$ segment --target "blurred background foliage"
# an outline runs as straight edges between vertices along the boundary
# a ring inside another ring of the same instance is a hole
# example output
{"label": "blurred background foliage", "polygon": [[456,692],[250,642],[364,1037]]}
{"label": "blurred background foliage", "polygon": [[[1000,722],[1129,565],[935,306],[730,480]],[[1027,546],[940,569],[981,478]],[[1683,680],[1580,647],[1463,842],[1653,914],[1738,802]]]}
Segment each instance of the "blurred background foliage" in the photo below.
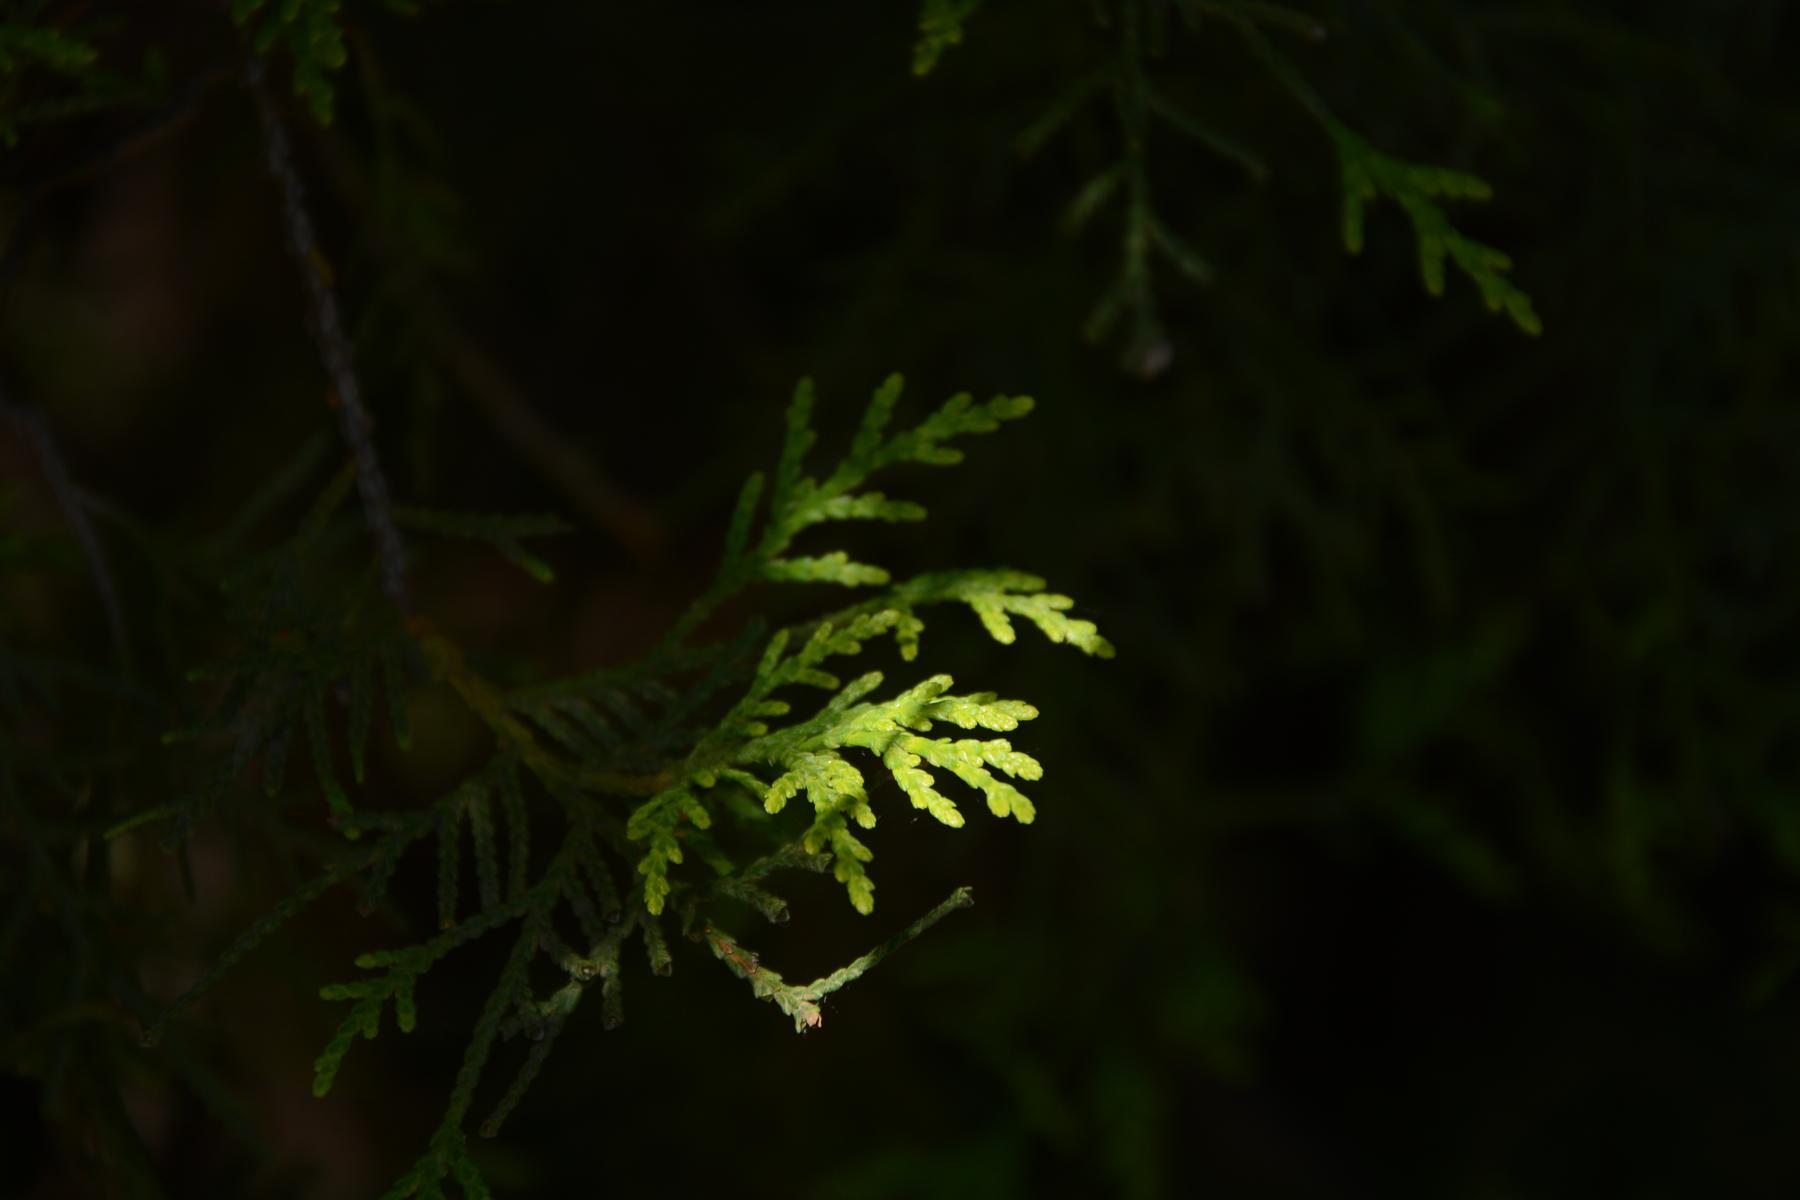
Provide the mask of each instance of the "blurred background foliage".
{"label": "blurred background foliage", "polygon": [[[897,568],[1008,562],[1075,594],[1120,650],[1106,665],[956,639],[957,677],[1038,702],[1039,823],[942,837],[884,825],[882,920],[901,922],[964,882],[980,903],[895,959],[805,1039],[691,954],[670,982],[643,980],[622,1032],[579,1020],[484,1165],[502,1195],[586,1195],[599,1188],[819,1196],[1793,1196],[1800,1101],[1800,690],[1795,684],[1800,528],[1800,20],[1780,0],[1322,0],[1271,38],[1345,123],[1388,154],[1479,174],[1494,199],[1453,208],[1458,228],[1508,252],[1545,328],[1535,339],[1489,313],[1461,276],[1429,298],[1401,212],[1373,206],[1361,256],[1343,253],[1333,146],[1224,20],[1167,23],[1140,65],[1159,93],[1255,159],[1255,170],[1161,127],[1143,145],[1156,214],[1208,266],[1209,284],[1159,266],[1154,339],[1089,342],[1082,327],[1121,269],[1117,225],[1061,230],[1069,202],[1122,152],[1113,108],[1087,103],[1027,158],[1017,139],[1119,52],[1128,8],[1043,0],[926,7],[962,31],[914,75],[918,9],[906,3],[493,4],[462,0],[407,14],[352,3],[327,127],[312,89],[289,106],[395,488],[406,501],[488,511],[561,511],[585,529],[549,547],[560,582],[543,589],[479,548],[420,561],[420,608],[515,673],[620,662],[650,645],[707,576],[737,483],[773,453],[786,390],[811,372],[842,430],[866,386],[901,368],[914,395],[1030,393],[1040,408],[935,490],[929,532],[874,531]],[[0,343],[6,393],[0,869],[0,1190],[25,1195],[373,1195],[428,1130],[489,965],[477,954],[409,1038],[383,1038],[317,1103],[305,1081],[332,1017],[314,989],[391,931],[338,897],[240,968],[170,1044],[139,1050],[133,1028],[284,892],[320,830],[302,780],[286,809],[223,816],[173,856],[151,836],[97,834],[182,788],[182,760],[155,740],[206,703],[181,677],[220,646],[220,534],[242,502],[331,420],[226,15],[198,0],[156,8],[14,2],[0,28],[0,90],[17,143],[0,155]],[[371,788],[422,799],[469,757],[470,719],[441,693],[412,694],[413,752],[380,751]],[[806,971],[861,950],[871,930],[822,885],[766,949]],[[32,24],[91,46],[20,42]]]}

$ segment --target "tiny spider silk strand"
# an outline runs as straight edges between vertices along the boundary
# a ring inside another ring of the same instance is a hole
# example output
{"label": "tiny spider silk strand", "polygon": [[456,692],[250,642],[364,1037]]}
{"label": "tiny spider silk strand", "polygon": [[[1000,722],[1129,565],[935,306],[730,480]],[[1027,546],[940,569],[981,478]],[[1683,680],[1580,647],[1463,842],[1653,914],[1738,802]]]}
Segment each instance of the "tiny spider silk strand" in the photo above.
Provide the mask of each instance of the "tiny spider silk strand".
{"label": "tiny spider silk strand", "polygon": [[403,612],[408,610],[404,548],[395,522],[388,487],[373,443],[371,418],[363,402],[350,342],[344,330],[338,302],[325,276],[314,227],[305,204],[304,189],[295,163],[292,145],[266,90],[262,59],[251,56],[245,78],[256,100],[264,136],[267,169],[282,190],[289,248],[297,262],[311,303],[313,335],[337,400],[341,433],[350,451],[359,498],[376,549],[382,590]]}

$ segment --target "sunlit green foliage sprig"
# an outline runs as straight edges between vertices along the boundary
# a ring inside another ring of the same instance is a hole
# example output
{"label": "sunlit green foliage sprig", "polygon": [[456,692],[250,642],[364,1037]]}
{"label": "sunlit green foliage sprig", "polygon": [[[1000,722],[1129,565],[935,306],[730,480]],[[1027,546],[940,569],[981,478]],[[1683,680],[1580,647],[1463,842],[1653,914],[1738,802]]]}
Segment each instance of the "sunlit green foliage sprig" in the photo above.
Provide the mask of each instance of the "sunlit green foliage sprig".
{"label": "sunlit green foliage sprig", "polygon": [[[633,813],[626,835],[647,848],[637,866],[650,912],[661,912],[670,894],[669,868],[684,861],[683,837],[703,839],[713,820],[704,794],[720,786],[744,792],[772,816],[803,791],[815,816],[801,840],[808,852],[833,852],[836,876],[859,912],[873,911],[873,885],[864,867],[873,854],[849,829],[876,825],[862,773],[843,751],[857,749],[879,761],[912,803],[952,828],[964,822],[959,808],[937,790],[926,764],[948,771],[985,794],[991,811],[1029,823],[1036,811],[1022,794],[987,768],[1028,780],[1038,778],[1038,764],[1002,739],[925,739],[935,721],[1005,732],[1037,714],[1031,706],[982,694],[952,697],[950,676],[934,676],[885,703],[858,703],[884,683],[879,671],[845,682],[823,668],[828,658],[856,656],[873,637],[892,634],[909,662],[916,654],[923,623],[915,610],[924,603],[960,600],[975,610],[998,641],[1013,641],[1009,612],[1031,619],[1050,637],[1105,657],[1112,649],[1090,623],[1064,617],[1069,600],[1042,592],[1042,581],[1017,573],[991,573],[922,580],[816,625],[792,654],[788,630],[772,637],[743,696],[686,759],[672,783]],[[843,552],[803,557],[788,554],[795,536],[817,523],[854,519],[919,520],[926,514],[920,505],[859,489],[874,471],[905,461],[944,465],[960,461],[961,451],[948,443],[958,436],[990,432],[1031,410],[1028,398],[1000,396],[981,405],[959,394],[915,428],[890,435],[886,432],[903,385],[896,375],[878,388],[844,458],[822,479],[805,474],[805,457],[816,439],[809,420],[815,397],[809,380],[796,390],[760,536],[752,537],[765,477],[752,474],[741,493],[729,530],[719,580],[681,621],[676,637],[694,626],[725,596],[754,581],[881,585],[890,581],[885,569],[852,561]],[[812,717],[777,729],[767,722],[790,714],[793,704],[775,693],[799,685],[833,693]]]}
{"label": "sunlit green foliage sprig", "polygon": [[[907,663],[919,656],[926,606],[966,605],[998,642],[1014,642],[1016,619],[1090,655],[1110,657],[1112,646],[1039,578],[1013,570],[946,570],[903,581],[840,550],[800,553],[795,544],[816,527],[861,520],[920,521],[924,506],[867,488],[873,475],[907,464],[948,465],[961,461],[959,441],[1029,413],[1028,398],[955,396],[913,426],[891,429],[903,385],[896,375],[877,388],[844,455],[823,475],[809,474],[814,393],[808,380],[796,389],[775,471],[750,476],[731,519],[717,578],[644,661],[573,678],[505,688],[486,678],[423,616],[401,618],[386,606],[369,565],[348,600],[303,611],[313,560],[360,543],[356,523],[338,512],[350,495],[348,468],[328,481],[292,539],[248,568],[233,588],[247,614],[245,652],[193,677],[226,688],[192,738],[216,739],[225,765],[173,828],[177,838],[256,761],[271,794],[280,789],[287,740],[304,731],[333,824],[351,845],[239,938],[150,1031],[159,1038],[173,1017],[322,894],[354,885],[362,912],[388,907],[387,890],[403,857],[428,845],[435,849],[435,933],[356,958],[361,977],[324,986],[320,997],[349,1006],[315,1063],[314,1094],[328,1094],[357,1041],[416,1028],[420,982],[438,963],[484,936],[510,936],[512,947],[471,1034],[437,1134],[388,1196],[487,1195],[467,1144],[467,1125],[492,1060],[506,1041],[523,1043],[513,1078],[478,1127],[494,1136],[548,1061],[557,1037],[589,991],[597,990],[603,1027],[623,1020],[624,946],[639,941],[652,974],[670,974],[675,959],[665,918],[804,1029],[821,1024],[820,1003],[970,898],[966,888],[866,956],[807,985],[789,984],[728,932],[724,923],[744,908],[780,924],[793,912],[772,886],[783,871],[833,872],[859,913],[873,912],[872,850],[857,833],[875,827],[870,766],[912,805],[952,829],[966,823],[963,808],[939,787],[950,776],[981,797],[991,815],[1031,823],[1037,809],[1016,784],[1041,778],[1041,763],[1005,738],[1037,715],[1035,706],[986,692],[956,693],[949,675],[931,674],[882,700],[883,673],[869,670],[846,681],[827,668],[890,636]],[[456,692],[495,740],[487,763],[427,808],[399,812],[351,803],[363,766],[379,665],[395,715],[415,670]],[[868,599],[770,634],[758,623],[719,641],[691,644],[726,599],[755,584],[799,582],[880,589]],[[556,520],[458,514],[400,507],[397,522],[413,532],[483,540],[542,581],[552,574],[518,539],[562,531]],[[332,731],[342,721],[354,784],[345,786]],[[826,693],[822,702],[794,716],[800,688]],[[672,873],[692,856],[710,868],[704,879]],[[811,812],[799,823],[783,815],[802,796]],[[296,487],[295,472],[270,487]]]}

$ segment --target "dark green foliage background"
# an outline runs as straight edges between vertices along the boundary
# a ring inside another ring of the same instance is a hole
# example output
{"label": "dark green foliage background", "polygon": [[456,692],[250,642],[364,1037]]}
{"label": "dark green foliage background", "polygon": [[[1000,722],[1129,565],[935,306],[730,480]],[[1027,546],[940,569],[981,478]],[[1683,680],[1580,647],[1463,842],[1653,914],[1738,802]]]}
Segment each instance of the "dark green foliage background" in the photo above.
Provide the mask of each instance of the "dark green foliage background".
{"label": "dark green foliage background", "polygon": [[[548,547],[562,580],[545,591],[476,553],[420,563],[419,605],[495,658],[564,669],[642,650],[705,580],[736,485],[775,453],[781,400],[800,373],[820,379],[824,428],[846,429],[875,381],[903,369],[915,406],[961,389],[1031,393],[1040,407],[950,473],[912,479],[932,522],[869,535],[897,569],[1003,563],[1047,575],[1119,646],[1113,663],[985,643],[961,614],[938,617],[960,683],[1032,699],[1045,714],[1019,742],[1047,763],[1029,831],[979,819],[955,836],[889,815],[877,833],[880,907],[864,920],[825,881],[759,949],[797,972],[834,965],[968,881],[979,901],[832,1003],[806,1038],[689,946],[669,981],[634,978],[622,1031],[579,1019],[485,1163],[501,1195],[963,1196],[1500,1197],[1795,1195],[1800,1094],[1800,769],[1795,649],[1800,531],[1800,26],[1774,1],[1366,0],[1318,7],[1331,36],[1283,43],[1343,118],[1388,152],[1480,173],[1496,200],[1455,210],[1462,228],[1510,252],[1546,326],[1535,341],[1485,313],[1465,280],[1426,298],[1403,218],[1378,205],[1360,258],[1342,253],[1331,147],[1221,24],[1178,35],[1151,69],[1171,95],[1268,160],[1263,183],[1168,133],[1150,146],[1158,209],[1217,269],[1212,288],[1159,279],[1173,364],[1145,382],[1078,333],[1117,264],[1116,224],[1059,235],[1060,209],[1118,151],[1102,104],[1027,163],[1010,140],[1113,44],[1086,4],[989,1],[929,78],[911,77],[909,4],[441,5],[414,20],[356,14],[335,124],[305,148],[396,488],[408,500],[485,511],[559,509],[564,501],[460,396],[419,332],[426,277],[532,398],[667,535],[637,559],[592,529]],[[75,476],[170,546],[201,536],[328,414],[247,100],[227,85],[164,137],[33,209],[3,296],[8,382],[56,425]],[[315,1194],[384,1187],[430,1128],[490,966],[479,953],[422,994],[420,1031],[359,1048],[327,1102],[304,1094],[329,1015],[309,997],[359,950],[399,936],[337,901],[257,955],[197,1013],[190,1035],[244,1100],[274,1159],[221,1150],[213,1115],[169,1088],[133,1102],[167,1194]],[[266,842],[212,839],[192,911],[150,838],[141,850],[200,959],[283,892]],[[30,632],[102,659],[105,624],[74,567],[38,580],[62,605]],[[174,79],[231,56],[230,26],[177,4],[167,17]],[[7,153],[13,199],[105,132],[76,123]],[[159,575],[114,531],[133,632],[156,638]],[[216,649],[203,598],[174,605],[163,679]],[[32,1084],[9,1081],[0,1145],[37,1146]],[[82,1195],[96,1180],[50,1150],[32,1196]],[[457,714],[419,695],[424,744],[456,758]],[[388,752],[376,785],[417,795],[432,772]],[[351,203],[323,182],[349,162],[366,181]]]}

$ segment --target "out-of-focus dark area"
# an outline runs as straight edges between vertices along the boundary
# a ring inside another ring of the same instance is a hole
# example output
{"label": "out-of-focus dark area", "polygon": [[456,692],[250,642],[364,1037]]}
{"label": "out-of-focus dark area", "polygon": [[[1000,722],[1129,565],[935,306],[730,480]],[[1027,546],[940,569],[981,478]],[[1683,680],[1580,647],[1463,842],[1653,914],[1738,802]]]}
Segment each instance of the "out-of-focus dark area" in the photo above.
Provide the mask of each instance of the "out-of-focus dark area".
{"label": "out-of-focus dark area", "polygon": [[[1070,236],[1061,215],[1122,148],[1104,89],[1026,158],[1015,139],[1120,53],[1124,8],[989,0],[926,77],[913,75],[911,3],[499,4],[445,0],[411,18],[352,3],[329,127],[270,69],[356,346],[388,476],[403,502],[486,512],[561,512],[580,531],[539,547],[560,578],[542,587],[485,549],[420,548],[413,579],[419,609],[518,678],[620,664],[650,647],[707,579],[743,476],[773,463],[794,379],[817,378],[825,436],[846,436],[873,385],[902,370],[914,415],[958,390],[1033,394],[1039,407],[946,471],[913,470],[880,485],[931,507],[926,525],[860,530],[851,545],[897,571],[1006,564],[1044,575],[1119,647],[1105,663],[1042,642],[992,645],[965,611],[936,613],[921,665],[1044,710],[1015,740],[1047,765],[1030,829],[978,815],[952,833],[890,803],[874,833],[880,907],[860,918],[829,879],[794,889],[795,921],[754,941],[791,976],[829,970],[968,882],[979,900],[842,994],[807,1036],[688,944],[665,981],[632,964],[626,1025],[576,1020],[502,1136],[477,1151],[500,1196],[727,1193],[829,1197],[1766,1197],[1800,1195],[1800,687],[1794,630],[1800,615],[1800,15],[1778,0],[1346,0],[1305,5],[1324,36],[1266,29],[1343,121],[1384,152],[1488,179],[1492,201],[1444,205],[1460,230],[1507,251],[1545,326],[1535,339],[1490,313],[1460,273],[1430,298],[1401,209],[1375,204],[1360,257],[1343,252],[1333,146],[1224,19],[1168,26],[1142,65],[1160,94],[1260,160],[1259,174],[1162,125],[1143,143],[1156,212],[1214,271],[1210,286],[1156,267],[1163,345],[1150,365],[1081,330],[1121,267],[1120,199]],[[206,701],[182,676],[229,641],[216,584],[232,557],[292,531],[306,505],[265,514],[235,549],[218,540],[259,486],[335,425],[231,21],[213,5],[20,4],[13,18],[88,30],[116,89],[84,111],[67,76],[21,55],[0,91],[32,115],[0,160],[0,634],[49,689],[0,695],[0,1195],[376,1196],[430,1133],[499,951],[477,945],[421,986],[419,1030],[359,1045],[327,1100],[308,1095],[311,1062],[340,1016],[315,991],[428,915],[430,881],[397,880],[395,914],[364,918],[333,896],[244,962],[154,1051],[134,1031],[304,873],[247,803],[198,828],[179,856],[150,835],[91,836],[183,788],[188,761],[157,740]],[[455,778],[472,724],[445,692],[418,689],[411,754],[378,739],[369,785],[398,807]],[[295,768],[283,810],[319,840],[317,792]],[[58,489],[88,514],[121,632]],[[768,588],[743,607],[792,618],[817,597]]]}

